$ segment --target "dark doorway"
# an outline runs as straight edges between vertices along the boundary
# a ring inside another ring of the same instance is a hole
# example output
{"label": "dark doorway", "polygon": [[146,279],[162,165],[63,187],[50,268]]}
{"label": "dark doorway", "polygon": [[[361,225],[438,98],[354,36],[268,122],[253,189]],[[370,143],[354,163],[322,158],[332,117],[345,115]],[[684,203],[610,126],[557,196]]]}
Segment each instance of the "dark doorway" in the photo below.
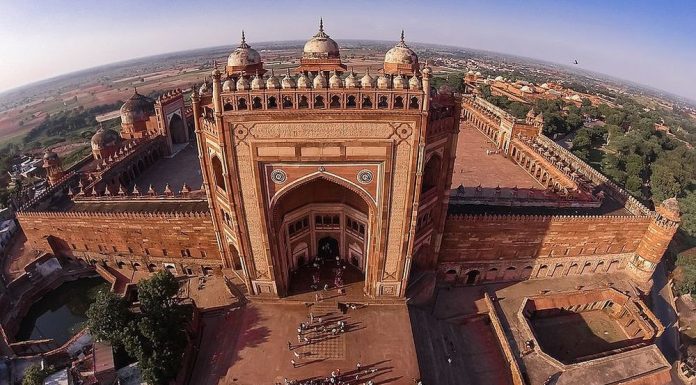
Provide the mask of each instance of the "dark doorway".
{"label": "dark doorway", "polygon": [[466,273],[466,284],[468,285],[472,285],[476,283],[477,281],[477,279],[480,274],[480,272],[476,270],[473,270]]}
{"label": "dark doorway", "polygon": [[338,242],[335,238],[331,237],[323,237],[318,242],[318,258],[319,258],[325,261],[334,259],[339,255],[339,251]]}
{"label": "dark doorway", "polygon": [[169,129],[171,134],[172,142],[176,144],[179,144],[187,142],[186,131],[184,126],[184,122],[178,114],[174,114],[171,119],[169,123]]}

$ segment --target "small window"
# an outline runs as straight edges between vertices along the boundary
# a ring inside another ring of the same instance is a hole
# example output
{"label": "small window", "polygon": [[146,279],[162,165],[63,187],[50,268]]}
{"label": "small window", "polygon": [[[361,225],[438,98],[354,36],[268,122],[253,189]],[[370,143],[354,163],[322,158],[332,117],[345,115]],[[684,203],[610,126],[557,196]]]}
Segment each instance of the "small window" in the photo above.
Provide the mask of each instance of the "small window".
{"label": "small window", "polygon": [[163,256],[167,256],[168,254],[167,250],[166,249],[162,249]]}
{"label": "small window", "polygon": [[150,252],[148,248],[144,248],[145,254],[149,256],[150,254]]}
{"label": "small window", "polygon": [[186,253],[184,249],[183,249],[179,252],[181,252],[181,256],[184,257],[186,257]]}
{"label": "small window", "polygon": [[348,97],[346,107],[349,108],[355,108],[356,106],[356,100],[355,96],[351,95],[349,96]]}
{"label": "small window", "polygon": [[261,98],[259,97],[255,97],[252,102],[252,109],[261,109],[262,107]]}
{"label": "small window", "polygon": [[300,98],[298,105],[299,108],[304,109],[308,108],[309,106],[307,97],[303,95]]}
{"label": "small window", "polygon": [[133,253],[133,249],[130,247],[128,247],[128,252],[132,254]]}
{"label": "small window", "polygon": [[417,97],[412,97],[410,100],[409,108],[412,109],[418,109],[419,107],[419,102]]}
{"label": "small window", "polygon": [[387,96],[381,96],[379,97],[378,108],[383,109],[388,108]]}
{"label": "small window", "polygon": [[277,106],[277,101],[275,97],[272,96],[268,98],[268,102],[267,107],[269,109],[275,109],[279,106]]}
{"label": "small window", "polygon": [[340,100],[339,96],[333,96],[331,99],[330,108],[340,108],[341,106]]}
{"label": "small window", "polygon": [[324,98],[321,96],[316,96],[315,99],[314,107],[317,108],[322,108],[325,106],[324,103]]}
{"label": "small window", "polygon": [[71,244],[72,249],[75,250],[76,250],[76,245],[75,244]]}
{"label": "small window", "polygon": [[112,246],[113,252],[118,252],[118,251],[116,246]]}
{"label": "small window", "polygon": [[200,251],[201,257],[202,258],[206,258],[206,252],[203,250]]}
{"label": "small window", "polygon": [[404,104],[403,97],[399,96],[397,96],[394,101],[394,108],[403,108],[404,106]]}
{"label": "small window", "polygon": [[370,97],[364,97],[363,100],[362,104],[362,108],[372,108],[373,105],[371,100]]}
{"label": "small window", "polygon": [[245,99],[243,98],[239,98],[237,104],[238,109],[247,109],[247,104]]}
{"label": "small window", "polygon": [[292,108],[293,106],[292,98],[289,96],[284,96],[283,99],[283,108]]}

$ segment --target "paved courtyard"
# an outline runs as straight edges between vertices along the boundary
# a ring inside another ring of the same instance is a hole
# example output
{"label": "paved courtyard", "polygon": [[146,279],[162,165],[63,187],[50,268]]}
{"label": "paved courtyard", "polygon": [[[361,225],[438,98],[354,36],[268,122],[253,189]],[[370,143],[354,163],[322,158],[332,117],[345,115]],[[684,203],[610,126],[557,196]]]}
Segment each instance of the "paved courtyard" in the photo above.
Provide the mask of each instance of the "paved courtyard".
{"label": "paved courtyard", "polygon": [[[283,302],[265,303],[253,302],[223,315],[204,317],[201,344],[192,376],[192,383],[204,385],[221,384],[238,384],[243,385],[284,384],[284,380],[302,380],[329,377],[332,371],[340,370],[343,380],[351,379],[351,384],[361,384],[371,379],[376,384],[412,384],[414,379],[420,377],[408,312],[405,305],[370,305],[342,314],[337,307],[337,302],[328,300],[309,306],[301,303]],[[310,340],[298,342],[298,326],[300,322],[309,323],[309,312],[316,318],[313,324],[317,328],[302,333],[302,340],[306,337]],[[345,322],[345,332],[333,334],[332,330],[339,320]],[[355,370],[358,362],[362,365],[360,371]],[[295,369],[291,363],[292,358],[297,362]],[[292,350],[288,350],[288,342],[292,343]],[[320,325],[327,325],[325,332]]]}

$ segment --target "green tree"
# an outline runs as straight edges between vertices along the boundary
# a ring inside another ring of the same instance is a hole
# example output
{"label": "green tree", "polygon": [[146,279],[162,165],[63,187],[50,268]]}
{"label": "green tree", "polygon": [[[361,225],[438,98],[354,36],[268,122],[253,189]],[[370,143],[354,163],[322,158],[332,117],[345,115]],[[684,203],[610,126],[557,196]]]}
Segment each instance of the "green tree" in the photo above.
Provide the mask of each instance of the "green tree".
{"label": "green tree", "polygon": [[696,256],[690,255],[678,255],[676,263],[676,267],[674,271],[675,287],[679,294],[692,294],[696,293]]}
{"label": "green tree", "polygon": [[97,295],[94,303],[91,305],[86,314],[88,319],[87,324],[91,334],[98,340],[110,341],[113,345],[119,345],[124,338],[123,333],[128,331],[129,327],[129,320],[131,316],[126,303],[122,298],[110,291],[100,291]]}
{"label": "green tree", "polygon": [[49,374],[47,370],[42,369],[39,365],[33,364],[25,370],[24,375],[22,379],[22,385],[43,385],[45,377]]}

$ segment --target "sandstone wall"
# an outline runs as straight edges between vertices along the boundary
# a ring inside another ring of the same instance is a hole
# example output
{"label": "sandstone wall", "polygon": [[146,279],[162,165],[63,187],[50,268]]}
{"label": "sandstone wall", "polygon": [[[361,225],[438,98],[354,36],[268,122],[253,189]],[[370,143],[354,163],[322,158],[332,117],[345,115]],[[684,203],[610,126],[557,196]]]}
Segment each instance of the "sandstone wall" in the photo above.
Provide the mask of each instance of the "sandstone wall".
{"label": "sandstone wall", "polygon": [[160,213],[154,214],[132,213],[67,213],[45,212],[20,212],[17,216],[26,235],[28,246],[34,249],[53,253],[70,258],[110,262],[114,264],[124,263],[131,267],[136,263],[143,268],[151,264],[158,268],[162,268],[164,263],[177,264],[178,272],[190,266],[194,271],[198,271],[204,266],[213,268],[222,264],[210,213]]}

